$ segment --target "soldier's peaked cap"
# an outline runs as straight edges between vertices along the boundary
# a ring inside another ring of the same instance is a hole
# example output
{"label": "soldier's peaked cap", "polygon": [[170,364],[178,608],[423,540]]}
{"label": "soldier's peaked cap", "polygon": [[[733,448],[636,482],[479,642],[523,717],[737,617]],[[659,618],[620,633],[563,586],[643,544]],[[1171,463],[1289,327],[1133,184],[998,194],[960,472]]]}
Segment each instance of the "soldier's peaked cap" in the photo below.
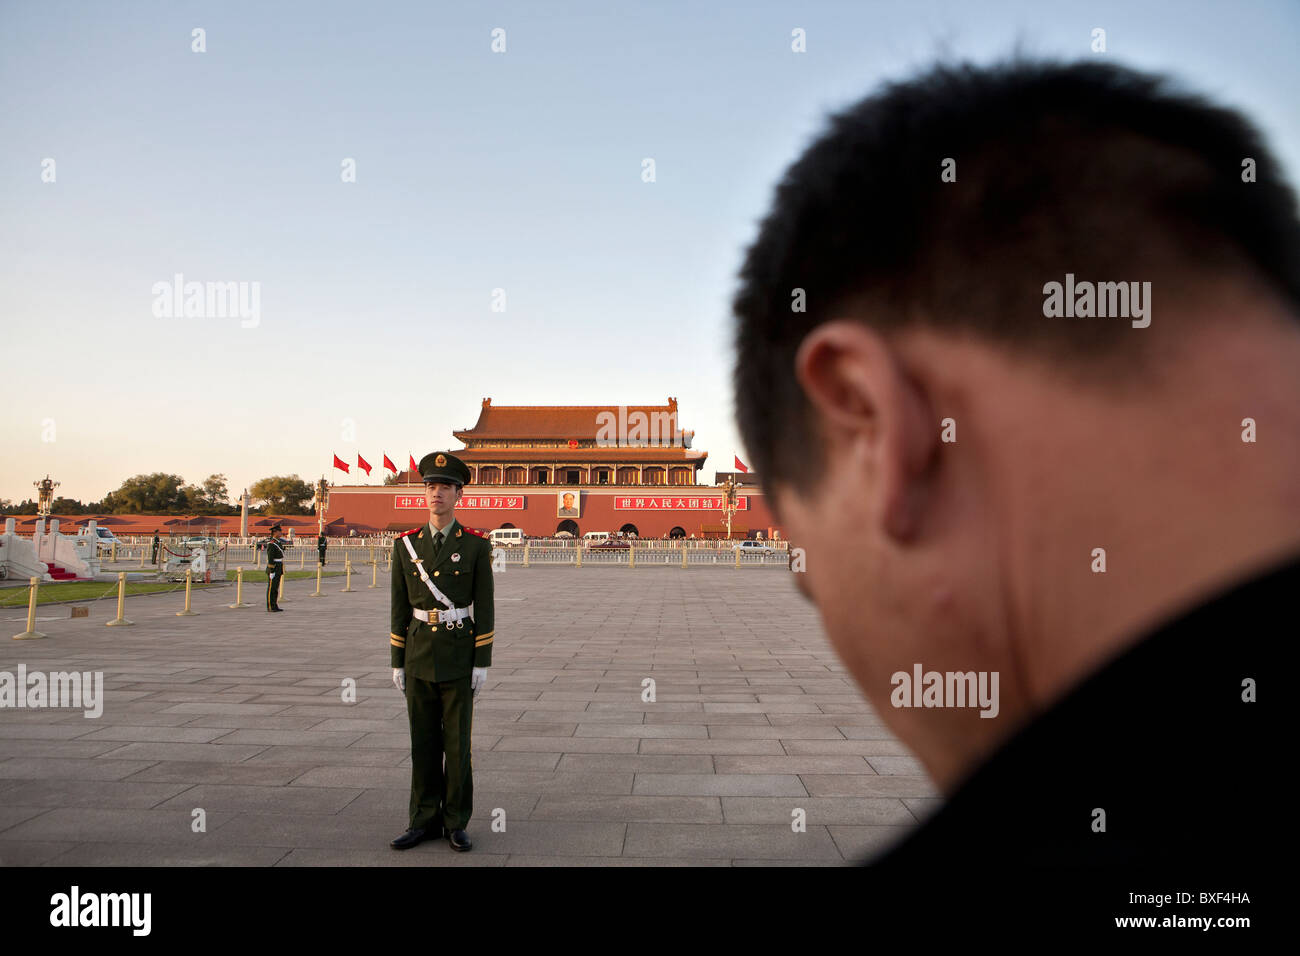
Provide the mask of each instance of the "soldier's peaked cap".
{"label": "soldier's peaked cap", "polygon": [[419,463],[419,471],[424,482],[447,481],[463,486],[470,481],[470,471],[463,461],[448,452],[435,452],[424,456]]}

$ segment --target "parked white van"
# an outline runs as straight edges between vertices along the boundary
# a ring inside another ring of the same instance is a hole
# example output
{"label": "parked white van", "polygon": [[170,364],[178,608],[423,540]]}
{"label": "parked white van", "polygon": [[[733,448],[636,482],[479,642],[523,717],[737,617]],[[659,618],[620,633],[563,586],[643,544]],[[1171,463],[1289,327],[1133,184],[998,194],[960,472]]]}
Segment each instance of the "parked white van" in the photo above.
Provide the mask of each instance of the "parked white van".
{"label": "parked white van", "polygon": [[494,546],[498,545],[511,546],[522,545],[524,542],[524,536],[522,530],[518,528],[500,528],[490,532],[489,537],[490,543]]}
{"label": "parked white van", "polygon": [[584,543],[588,545],[602,543],[608,540],[610,536],[608,531],[592,531],[583,535]]}

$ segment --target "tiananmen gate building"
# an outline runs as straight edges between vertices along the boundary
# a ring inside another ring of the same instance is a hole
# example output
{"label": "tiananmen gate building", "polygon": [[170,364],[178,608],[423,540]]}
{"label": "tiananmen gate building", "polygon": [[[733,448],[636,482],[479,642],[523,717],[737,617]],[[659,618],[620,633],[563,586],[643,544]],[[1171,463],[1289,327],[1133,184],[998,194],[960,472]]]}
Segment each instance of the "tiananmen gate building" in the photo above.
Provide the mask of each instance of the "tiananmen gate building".
{"label": "tiananmen gate building", "polygon": [[[708,453],[691,449],[692,432],[679,429],[676,399],[671,396],[663,406],[495,406],[485,397],[475,426],[452,433],[464,446],[463,450],[434,443],[420,453],[446,449],[466,463],[472,476],[456,509],[457,520],[484,533],[498,528],[519,528],[528,536],[547,537],[563,531],[578,537],[592,531],[633,533],[641,537],[724,537],[723,487],[698,482]],[[391,531],[407,530],[428,521],[421,478],[408,469],[391,485],[332,485],[325,518]],[[777,530],[754,474],[736,474],[737,507],[732,520],[732,537],[772,537]]]}

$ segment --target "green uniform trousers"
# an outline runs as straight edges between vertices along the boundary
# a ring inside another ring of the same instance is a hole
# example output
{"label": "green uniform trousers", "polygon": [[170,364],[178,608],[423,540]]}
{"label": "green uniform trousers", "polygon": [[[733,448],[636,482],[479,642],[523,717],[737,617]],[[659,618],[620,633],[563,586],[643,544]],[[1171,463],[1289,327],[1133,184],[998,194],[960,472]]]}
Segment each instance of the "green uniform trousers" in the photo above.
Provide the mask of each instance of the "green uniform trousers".
{"label": "green uniform trousers", "polygon": [[284,572],[282,564],[268,565],[267,574],[267,610],[278,608],[280,582]]}
{"label": "green uniform trousers", "polygon": [[472,814],[472,781],[471,740],[473,700],[470,676],[456,680],[433,682],[407,675],[406,694],[412,749],[412,780],[409,810],[410,828],[464,830]]}

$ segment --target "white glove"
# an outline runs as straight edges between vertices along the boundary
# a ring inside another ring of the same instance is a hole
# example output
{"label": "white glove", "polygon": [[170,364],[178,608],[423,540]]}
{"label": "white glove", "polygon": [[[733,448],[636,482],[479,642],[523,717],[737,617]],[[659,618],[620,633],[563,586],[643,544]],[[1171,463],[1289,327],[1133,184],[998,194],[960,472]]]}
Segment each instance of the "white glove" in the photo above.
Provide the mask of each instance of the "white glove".
{"label": "white glove", "polygon": [[472,673],[471,680],[472,696],[476,696],[485,684],[488,669],[484,667],[474,667]]}
{"label": "white glove", "polygon": [[392,679],[394,684],[398,690],[404,693],[405,689],[405,675],[404,668],[393,668],[393,672]]}

